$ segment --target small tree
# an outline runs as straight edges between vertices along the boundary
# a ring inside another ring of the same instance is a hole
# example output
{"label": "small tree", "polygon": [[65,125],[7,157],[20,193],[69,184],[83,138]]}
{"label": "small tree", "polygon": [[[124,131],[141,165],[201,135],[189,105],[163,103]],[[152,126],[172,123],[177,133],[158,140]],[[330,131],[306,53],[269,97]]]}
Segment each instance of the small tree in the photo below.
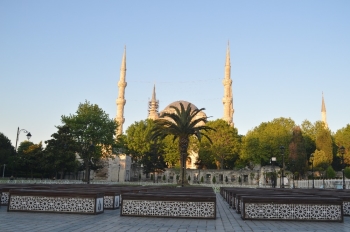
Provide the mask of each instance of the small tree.
{"label": "small tree", "polygon": [[191,178],[189,174],[188,178],[188,182],[190,182]]}
{"label": "small tree", "polygon": [[167,180],[166,179],[165,175],[163,175],[163,181]]}
{"label": "small tree", "polygon": [[346,178],[350,178],[350,167],[346,167],[344,170],[344,174]]}
{"label": "small tree", "polygon": [[204,181],[204,177],[202,175],[200,182],[203,183]]}
{"label": "small tree", "polygon": [[336,174],[333,168],[331,167],[333,166],[329,166],[326,171],[326,175],[328,179],[329,177],[331,179],[336,177]]}
{"label": "small tree", "polygon": [[216,178],[217,177],[213,176],[212,181],[215,185],[216,182]]}

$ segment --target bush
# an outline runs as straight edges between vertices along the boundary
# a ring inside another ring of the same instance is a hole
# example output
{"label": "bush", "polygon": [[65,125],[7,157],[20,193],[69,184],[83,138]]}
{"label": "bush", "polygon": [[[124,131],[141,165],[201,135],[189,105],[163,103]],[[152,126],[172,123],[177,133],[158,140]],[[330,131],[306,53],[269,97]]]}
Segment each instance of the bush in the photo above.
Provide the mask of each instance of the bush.
{"label": "bush", "polygon": [[217,177],[213,176],[212,181],[215,185],[216,182],[216,178]]}
{"label": "bush", "polygon": [[163,175],[163,181],[167,180],[166,179],[165,175]]}

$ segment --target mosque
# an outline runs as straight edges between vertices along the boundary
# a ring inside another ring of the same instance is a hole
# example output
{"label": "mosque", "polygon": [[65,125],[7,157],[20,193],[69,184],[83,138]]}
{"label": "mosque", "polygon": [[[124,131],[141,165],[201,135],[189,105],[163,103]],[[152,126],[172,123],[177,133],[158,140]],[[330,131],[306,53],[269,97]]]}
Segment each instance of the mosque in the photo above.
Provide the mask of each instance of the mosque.
{"label": "mosque", "polygon": [[[109,159],[106,163],[104,169],[97,172],[92,172],[92,179],[119,182],[138,180],[140,175],[144,175],[143,174],[140,168],[136,169],[136,164],[131,162],[131,158],[125,154],[120,154],[113,159]],[[213,170],[207,170],[206,174],[202,172],[202,176],[199,169],[197,171],[195,163],[197,160],[198,154],[191,151],[186,162],[186,168],[191,169],[193,173],[189,172],[198,182],[200,177],[205,175],[206,178],[206,182],[211,182],[211,176],[214,175],[218,177],[217,179],[222,181],[229,176],[230,182],[238,181],[235,177],[240,176],[242,180],[252,181],[255,179],[250,176],[252,175],[258,176],[264,171],[263,168],[254,171],[254,172],[247,170],[246,174],[242,173],[242,169],[240,174],[233,174],[233,170],[222,170],[217,173]],[[222,100],[223,104],[223,115],[222,119],[227,122],[230,126],[234,127],[233,116],[234,112],[233,103],[231,71],[230,52],[229,43],[226,52],[226,57],[224,71],[223,88],[224,86],[224,95]],[[118,122],[118,128],[116,128],[116,134],[121,135],[123,131],[123,125],[125,121],[124,114],[124,108],[126,104],[125,93],[127,85],[126,78],[126,48],[124,48],[120,72],[120,78],[118,84],[118,98],[116,99],[117,111],[115,120]],[[198,108],[192,103],[182,100],[176,101],[171,103],[160,112],[159,111],[159,102],[156,97],[156,89],[154,85],[151,99],[148,104],[148,118],[154,120],[158,119],[163,112],[173,113],[175,109],[169,108],[172,106],[179,107],[181,102],[185,107],[190,103],[193,110]],[[321,116],[326,128],[328,126],[326,119],[326,109],[323,94],[322,94]],[[166,173],[167,177],[166,179],[173,183],[175,182],[176,173],[169,169]],[[206,117],[206,113],[202,111],[196,117]]]}

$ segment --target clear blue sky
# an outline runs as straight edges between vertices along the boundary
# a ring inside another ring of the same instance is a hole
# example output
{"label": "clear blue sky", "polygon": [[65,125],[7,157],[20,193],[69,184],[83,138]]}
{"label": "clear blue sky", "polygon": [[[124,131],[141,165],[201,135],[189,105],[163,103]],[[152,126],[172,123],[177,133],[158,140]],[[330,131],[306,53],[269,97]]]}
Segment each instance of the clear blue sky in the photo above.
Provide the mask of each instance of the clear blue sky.
{"label": "clear blue sky", "polygon": [[[176,100],[187,100],[200,108],[205,107],[207,115],[214,119],[223,117],[222,105],[224,68],[227,40],[230,42],[234,105],[234,123],[241,135],[262,123],[281,117],[290,117],[298,124],[307,119],[313,122],[321,119],[321,98],[324,91],[329,128],[334,132],[350,123],[349,91],[350,77],[350,1],[303,1],[150,1],[19,1],[2,0],[0,4],[0,130],[15,143],[17,126],[28,130],[34,135],[31,140],[36,143],[50,139],[50,135],[56,131],[54,125],[61,125],[61,115],[74,114],[80,102],[87,100],[97,104],[113,118],[116,114],[117,85],[123,50],[127,45],[127,80],[124,130],[134,122],[147,118],[147,106],[155,82],[161,110]],[[25,140],[25,134],[21,133],[19,142]]]}

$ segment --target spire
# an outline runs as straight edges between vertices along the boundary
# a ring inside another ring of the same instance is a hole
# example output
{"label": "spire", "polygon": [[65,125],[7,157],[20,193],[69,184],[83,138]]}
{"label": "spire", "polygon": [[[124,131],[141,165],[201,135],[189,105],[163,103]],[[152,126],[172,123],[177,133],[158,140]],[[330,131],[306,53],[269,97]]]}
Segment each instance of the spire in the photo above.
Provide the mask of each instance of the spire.
{"label": "spire", "polygon": [[149,110],[148,118],[151,119],[155,120],[159,118],[158,107],[159,109],[159,102],[156,98],[155,84],[153,90],[152,94],[152,98],[150,102],[149,100],[149,108],[148,112]]}
{"label": "spire", "polygon": [[326,109],[324,99],[324,95],[322,91],[322,101],[321,112],[326,112]]}
{"label": "spire", "polygon": [[230,56],[229,41],[226,53],[225,71],[223,83],[224,87],[224,95],[223,99],[224,111],[223,120],[225,120],[229,125],[233,126],[233,114],[234,112],[233,105],[232,88],[231,71]]}
{"label": "spire", "polygon": [[156,96],[155,87],[155,83],[154,86],[152,96],[152,101],[156,101]]}
{"label": "spire", "polygon": [[[125,74],[126,70],[126,46],[124,46],[124,51],[122,59],[121,68],[120,67],[121,75],[123,71]],[[125,81],[125,75],[122,75],[119,77],[124,79],[119,79]]]}
{"label": "spire", "polygon": [[322,122],[324,123],[325,127],[326,130],[328,127],[328,125],[326,115],[326,108],[324,98],[323,91],[322,93],[322,99],[321,114]]}
{"label": "spire", "polygon": [[126,77],[126,45],[124,48],[123,58],[122,56],[122,62],[120,70],[120,78],[118,84],[118,97],[116,101],[117,107],[117,112],[116,119],[115,119],[118,123],[118,128],[116,128],[116,134],[120,136],[123,132],[123,124],[125,120],[124,115],[124,107],[126,102],[125,97],[125,89],[127,85],[126,81],[125,83]]}
{"label": "spire", "polygon": [[226,62],[225,66],[229,66],[230,68],[230,51],[229,46],[229,42],[228,40],[228,45],[226,53]]}

